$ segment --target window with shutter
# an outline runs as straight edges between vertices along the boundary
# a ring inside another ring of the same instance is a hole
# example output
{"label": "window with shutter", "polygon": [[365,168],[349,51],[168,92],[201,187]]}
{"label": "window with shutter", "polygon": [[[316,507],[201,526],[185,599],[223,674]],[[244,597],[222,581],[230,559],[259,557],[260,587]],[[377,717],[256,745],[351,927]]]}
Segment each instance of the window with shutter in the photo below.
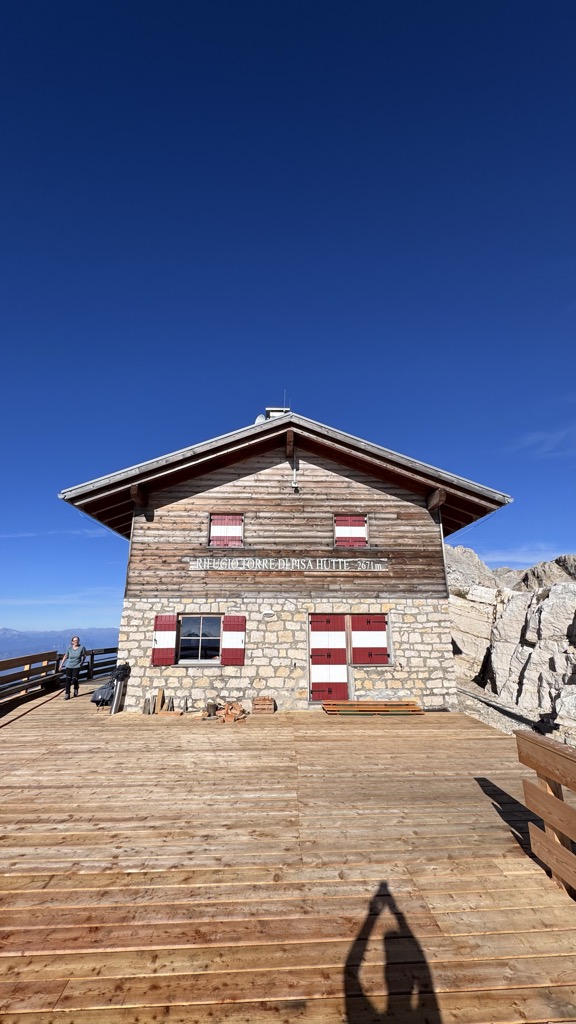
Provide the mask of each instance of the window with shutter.
{"label": "window with shutter", "polygon": [[368,541],[367,530],[367,515],[334,515],[334,543],[336,547],[345,547],[350,548],[367,546]]}
{"label": "window with shutter", "polygon": [[156,615],[154,622],[154,633],[151,664],[155,666],[180,664],[187,665],[213,663],[221,665],[244,665],[246,620],[245,616],[197,615]]}
{"label": "window with shutter", "polygon": [[215,547],[239,547],[243,546],[243,522],[244,518],[242,514],[211,514],[210,519],[210,528],[209,545]]}
{"label": "window with shutter", "polygon": [[351,615],[351,633],[352,665],[387,665],[389,661],[388,636],[388,627],[387,616],[383,614],[373,614],[369,615]]}

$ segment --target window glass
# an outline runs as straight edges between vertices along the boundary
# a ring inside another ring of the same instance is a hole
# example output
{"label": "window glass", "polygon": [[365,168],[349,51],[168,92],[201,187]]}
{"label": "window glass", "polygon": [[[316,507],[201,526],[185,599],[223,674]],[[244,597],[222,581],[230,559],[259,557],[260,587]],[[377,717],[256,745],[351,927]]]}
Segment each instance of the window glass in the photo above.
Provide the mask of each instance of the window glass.
{"label": "window glass", "polygon": [[201,636],[200,657],[201,660],[211,660],[220,656],[220,636],[221,622],[220,617],[206,616],[202,618]]}
{"label": "window glass", "polygon": [[180,620],[180,636],[179,661],[201,661],[218,659],[220,655],[221,616],[182,616]]}

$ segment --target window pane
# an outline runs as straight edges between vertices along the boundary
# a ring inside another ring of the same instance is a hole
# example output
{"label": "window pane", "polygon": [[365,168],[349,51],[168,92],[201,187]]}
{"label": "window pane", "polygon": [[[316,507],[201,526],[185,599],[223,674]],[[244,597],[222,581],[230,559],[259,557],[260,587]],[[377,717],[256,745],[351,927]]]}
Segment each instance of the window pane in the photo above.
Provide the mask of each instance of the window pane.
{"label": "window pane", "polygon": [[200,644],[198,639],[194,639],[182,638],[180,646],[180,658],[187,660],[198,660]]}
{"label": "window pane", "polygon": [[190,637],[200,637],[200,630],[201,616],[183,616],[181,620],[181,638]]}
{"label": "window pane", "polygon": [[202,638],[220,638],[220,617],[204,616],[202,619]]}
{"label": "window pane", "polygon": [[183,616],[181,620],[180,647],[180,659],[185,660],[198,660],[200,644],[199,640],[201,620],[201,616]]}
{"label": "window pane", "polygon": [[200,659],[205,660],[210,660],[218,658],[220,654],[220,642],[218,638],[202,639]]}

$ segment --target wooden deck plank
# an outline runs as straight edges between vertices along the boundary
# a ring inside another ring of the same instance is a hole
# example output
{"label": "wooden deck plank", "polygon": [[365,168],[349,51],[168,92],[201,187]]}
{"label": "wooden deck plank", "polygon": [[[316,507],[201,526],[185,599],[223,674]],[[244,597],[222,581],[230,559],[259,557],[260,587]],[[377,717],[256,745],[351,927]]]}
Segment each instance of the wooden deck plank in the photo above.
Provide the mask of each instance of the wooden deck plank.
{"label": "wooden deck plank", "polygon": [[[236,903],[257,908],[274,901],[290,912],[298,901],[314,902],[314,909],[356,899],[365,907],[372,894],[374,879],[349,881],[278,883],[258,883],[250,885],[212,885],[135,887],[11,891],[0,894],[0,921],[5,928],[9,925],[8,916],[24,908],[36,912],[45,909],[52,912],[56,907],[65,914],[71,909],[139,907],[194,907],[196,913],[204,904],[217,906],[226,914]],[[494,879],[484,879],[484,884],[477,883],[475,887],[445,883],[445,889],[424,890],[421,886],[415,895],[413,884],[397,876],[393,882],[394,893],[402,895],[404,911],[425,905],[435,911],[457,911],[490,907],[532,907],[536,904],[565,906],[564,896],[554,882],[544,888],[539,884],[526,883],[521,888],[503,879],[503,885],[496,885]],[[27,923],[32,922],[32,914],[27,914]]]}
{"label": "wooden deck plank", "polygon": [[[199,1005],[184,1004],[155,1007],[138,1007],[137,1024],[267,1024],[272,1021],[276,1024],[341,1024],[345,1021],[361,1024],[369,1024],[382,1018],[373,1015],[361,998],[351,997],[347,1005],[341,998],[304,999],[294,996],[286,1000],[267,1000],[263,1002],[219,1003]],[[516,1019],[524,1024],[540,1024],[553,1021],[565,1024],[575,1024],[576,988],[551,986],[544,988],[485,991],[465,997],[460,993],[447,993],[432,1002],[428,996],[423,997],[412,1016],[431,1024],[509,1024]],[[73,1016],[73,1024],[135,1024],[135,1012],[133,1006],[109,1007],[103,1009],[76,1011]],[[1,1024],[64,1024],[71,1016],[65,1012],[56,1010],[45,1013],[4,1013]],[[385,1007],[382,996],[377,1005],[381,1013]],[[511,1017],[511,1010],[516,1007],[516,1017]]]}
{"label": "wooden deck plank", "polygon": [[[223,884],[301,881],[323,879],[364,879],[376,882],[383,878],[393,879],[410,876],[422,888],[439,885],[468,885],[481,874],[504,882],[509,875],[535,876],[542,878],[542,870],[516,846],[511,851],[494,856],[451,856],[445,859],[432,855],[419,855],[408,860],[386,859],[369,863],[338,864],[334,866],[266,865],[235,866],[227,868]],[[73,870],[68,866],[68,870],[56,872],[24,872],[18,869],[12,874],[0,873],[0,891],[32,891],[40,889],[56,890],[91,888],[128,888],[170,884],[175,885],[198,884],[218,886],[221,878],[211,868],[201,867],[173,868],[168,873],[160,868],[135,872],[120,871],[117,867],[107,871]]]}
{"label": "wooden deck plank", "polygon": [[[254,969],[248,972],[229,972],[159,975],[152,977],[126,977],[111,984],[108,978],[72,979],[66,984],[56,980],[46,985],[42,982],[0,982],[0,1009],[5,1011],[48,1010],[55,1009],[66,1011],[117,1006],[147,1007],[186,1004],[190,1005],[290,999],[296,987],[303,999],[344,997],[346,981],[341,966],[320,968],[302,966],[273,971]],[[387,966],[385,980],[381,965],[371,964],[363,968],[362,987],[371,999],[385,996],[389,985],[397,997],[410,994],[417,978],[420,992],[434,993],[439,1000],[442,993],[460,993],[464,980],[469,993],[482,993],[488,989],[571,987],[576,973],[576,956],[548,957],[487,961],[476,963],[454,961],[448,965],[435,965],[428,973],[418,961]]]}
{"label": "wooden deck plank", "polygon": [[[146,949],[57,954],[37,953],[2,957],[2,977],[13,979],[105,978],[228,971],[251,971],[255,965],[264,963],[270,971],[299,967],[342,967],[350,951],[350,941],[341,939],[305,940],[300,942],[164,948],[154,947]],[[421,937],[421,947],[429,964],[471,961],[475,962],[543,957],[573,957],[576,949],[576,927],[571,934],[566,933],[563,951],[558,949],[558,934],[553,931],[510,933],[480,936],[455,936],[435,935]],[[384,965],[382,935],[372,937],[366,947],[363,962]],[[411,941],[395,939],[396,957],[410,959]]]}

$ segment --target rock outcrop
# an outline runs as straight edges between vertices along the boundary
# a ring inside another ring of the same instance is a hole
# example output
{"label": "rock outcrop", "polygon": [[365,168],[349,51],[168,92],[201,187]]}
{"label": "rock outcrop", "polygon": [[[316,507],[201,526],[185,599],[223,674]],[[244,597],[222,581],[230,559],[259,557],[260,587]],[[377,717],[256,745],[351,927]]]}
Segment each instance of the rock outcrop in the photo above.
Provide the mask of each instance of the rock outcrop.
{"label": "rock outcrop", "polygon": [[574,726],[576,722],[576,555],[567,555],[524,571],[500,570],[493,572],[469,549],[446,545],[446,559],[453,628],[452,634],[457,680],[463,686],[475,683],[510,707],[522,710],[531,717],[548,716],[560,723]]}
{"label": "rock outcrop", "polygon": [[560,556],[553,561],[540,563],[523,572],[513,589],[535,590],[551,586],[557,583],[576,583],[576,555],[570,554]]}

